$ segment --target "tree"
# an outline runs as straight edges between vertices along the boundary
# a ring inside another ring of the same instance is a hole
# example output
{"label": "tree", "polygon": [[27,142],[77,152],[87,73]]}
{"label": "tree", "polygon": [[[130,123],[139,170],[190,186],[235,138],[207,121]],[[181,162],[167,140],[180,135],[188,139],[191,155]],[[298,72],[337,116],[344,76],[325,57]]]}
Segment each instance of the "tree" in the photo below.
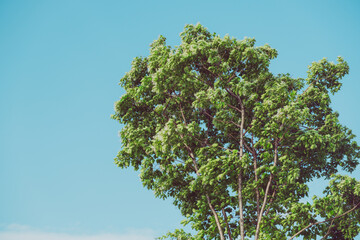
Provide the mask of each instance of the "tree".
{"label": "tree", "polygon": [[[335,94],[341,87],[340,79],[350,71],[348,65],[340,56],[335,64],[324,59],[310,64],[307,79],[292,77],[288,74],[273,75],[269,70],[269,61],[277,56],[277,51],[268,45],[255,47],[255,40],[250,38],[239,40],[226,36],[222,38],[199,25],[186,25],[181,35],[181,45],[173,48],[167,46],[165,37],[161,36],[152,43],[149,57],[133,59],[131,70],[119,81],[126,92],[116,104],[114,118],[124,125],[121,131],[122,147],[115,161],[118,166],[124,168],[131,166],[141,171],[140,176],[144,186],[154,191],[158,198],[173,198],[175,204],[186,218],[183,224],[189,224],[197,232],[194,237],[180,229],[163,237],[173,239],[286,239],[301,236],[305,239],[314,239],[317,235],[326,239],[352,239],[360,232],[360,182],[346,176],[336,175],[340,169],[351,172],[357,167],[360,150],[351,131],[339,123],[338,114],[330,106],[330,93]],[[331,180],[324,197],[314,197],[312,203],[302,200],[308,193],[308,182],[320,176]]]}

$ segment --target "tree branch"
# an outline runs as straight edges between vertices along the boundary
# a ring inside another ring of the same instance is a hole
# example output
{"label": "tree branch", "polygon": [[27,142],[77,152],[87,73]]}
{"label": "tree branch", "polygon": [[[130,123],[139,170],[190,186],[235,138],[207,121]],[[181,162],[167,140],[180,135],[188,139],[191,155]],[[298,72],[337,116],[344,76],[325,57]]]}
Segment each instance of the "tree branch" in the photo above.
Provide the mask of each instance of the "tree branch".
{"label": "tree branch", "polygon": [[181,112],[182,117],[185,124],[187,127],[187,123],[183,112],[182,106],[180,101],[179,104]]}
{"label": "tree branch", "polygon": [[240,97],[233,92],[232,93],[231,89],[225,88],[226,91],[232,96],[238,100],[242,108],[243,106],[244,108],[243,103]]}
{"label": "tree branch", "polygon": [[[257,156],[256,151],[252,148],[250,148],[244,141],[244,144],[248,151],[252,153],[253,159],[254,172],[255,178],[255,182],[259,181],[258,180],[258,175],[256,169],[257,171]],[[260,208],[260,195],[258,186],[257,185],[255,190],[256,192],[257,211],[257,216],[259,216]],[[254,145],[253,142],[253,135],[252,138],[252,145]]]}
{"label": "tree branch", "polygon": [[312,223],[307,226],[298,232],[289,239],[290,240],[291,240],[300,234],[307,229],[315,225],[321,224],[326,222],[331,221],[344,216],[360,207],[360,202],[351,209],[342,214],[326,220],[317,222],[316,223]]}
{"label": "tree branch", "polygon": [[327,232],[323,238],[321,238],[321,240],[326,239],[326,238],[330,233],[331,228],[332,230],[333,224],[333,223],[335,219],[334,218],[331,222]]}
{"label": "tree branch", "polygon": [[[207,201],[207,202],[211,211],[215,218],[215,221],[220,235],[220,239],[222,240],[226,240],[225,239],[224,235],[223,230],[220,223],[219,218],[213,206],[212,206],[210,198],[208,194],[207,193],[205,194]],[[192,149],[185,143],[184,144],[185,146],[188,151],[189,156],[190,156],[193,161],[195,169],[196,174],[199,178],[200,174],[198,170],[198,166],[196,162],[195,156],[193,153]],[[181,138],[183,138],[182,134],[181,133]]]}
{"label": "tree branch", "polygon": [[[261,208],[260,213],[258,217],[258,220],[256,228],[255,237],[254,239],[257,240],[259,236],[261,220],[262,220],[263,213],[265,209],[266,201],[267,203],[267,198],[271,184],[271,182],[273,178],[273,174],[271,172],[270,175],[268,183],[266,189],[263,203]],[[274,161],[273,166],[276,166],[277,164],[278,156],[277,154],[278,142],[279,141],[275,140],[274,153]]]}
{"label": "tree branch", "polygon": [[212,116],[205,111],[204,112],[205,114],[210,117],[215,121],[217,121],[228,124],[228,123],[232,123],[238,127],[240,128],[241,126],[232,121],[229,122],[218,119]]}
{"label": "tree branch", "polygon": [[[225,240],[223,230],[220,223],[219,218],[213,206],[212,206],[210,198],[208,194],[206,193],[205,195],[210,209],[213,214],[215,218],[216,224],[220,235],[220,239],[223,240]],[[199,169],[196,160],[195,156],[191,148],[184,142],[185,143],[183,143],[188,152],[189,155],[193,162],[195,170],[196,175],[199,177],[200,177]],[[186,120],[182,112],[183,119],[186,125]],[[180,136],[183,140],[184,138],[183,134],[180,134]],[[181,104],[180,103],[181,112],[182,110]]]}
{"label": "tree branch", "polygon": [[241,113],[241,110],[238,108],[230,104],[227,104],[228,107],[229,105],[229,107],[234,109]]}
{"label": "tree branch", "polygon": [[236,71],[233,71],[232,75],[230,76],[226,83],[227,84],[233,79],[236,77]]}
{"label": "tree branch", "polygon": [[[242,169],[240,169],[238,177],[238,198],[239,204],[240,224],[240,232],[241,240],[244,240],[245,235],[244,234],[244,222],[243,211],[242,192]],[[244,138],[243,140],[244,135],[243,131],[244,127],[245,117],[245,112],[244,107],[241,103],[241,108],[242,112],[241,116],[240,135],[240,162],[242,161],[244,149]]]}
{"label": "tree branch", "polygon": [[266,211],[265,212],[265,216],[267,216],[270,210],[270,208],[276,194],[276,190],[275,188],[272,194],[271,198],[269,202],[269,205]]}
{"label": "tree branch", "polygon": [[230,227],[228,223],[226,213],[224,209],[225,208],[222,208],[222,212],[224,217],[225,222],[227,226],[228,232],[229,240],[232,240],[231,231]]}
{"label": "tree branch", "polygon": [[206,194],[207,201],[210,208],[215,218],[216,224],[217,225],[220,236],[220,238],[221,240],[225,240],[225,237],[222,229],[220,223],[218,216],[213,206],[212,206],[210,198],[208,194]]}

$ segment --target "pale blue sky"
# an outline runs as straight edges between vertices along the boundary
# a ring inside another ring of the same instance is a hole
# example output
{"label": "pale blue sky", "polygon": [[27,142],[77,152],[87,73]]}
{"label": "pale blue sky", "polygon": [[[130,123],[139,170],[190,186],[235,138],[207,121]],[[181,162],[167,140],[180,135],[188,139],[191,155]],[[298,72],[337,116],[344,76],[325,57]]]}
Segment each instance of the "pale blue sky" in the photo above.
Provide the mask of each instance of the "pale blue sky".
{"label": "pale blue sky", "polygon": [[[39,1],[0,0],[0,238],[12,239],[9,234],[28,234],[24,240],[48,238],[55,239],[69,239],[79,235],[96,236],[105,240],[108,233],[108,239],[151,239],[179,226],[183,218],[170,201],[155,199],[153,193],[143,188],[136,172],[117,168],[112,161],[120,147],[118,132],[121,126],[110,118],[114,103],[124,92],[118,84],[120,78],[129,70],[132,59],[137,56],[146,56],[149,52],[149,44],[161,34],[167,37],[169,45],[179,44],[179,35],[185,25],[199,22],[210,30],[223,36],[227,34],[238,38],[255,37],[258,45],[267,43],[278,50],[279,55],[270,67],[274,73],[289,73],[295,77],[305,77],[308,64],[324,57],[334,61],[338,55],[343,56],[350,66],[350,74],[344,78],[342,90],[333,98],[333,106],[340,114],[341,121],[354,131],[360,143],[360,93],[360,1],[311,0],[293,1],[160,1],[87,1],[83,0]],[[351,175],[360,180],[360,167]],[[311,186],[325,186],[326,182],[318,181]],[[34,239],[29,235],[38,233]]]}

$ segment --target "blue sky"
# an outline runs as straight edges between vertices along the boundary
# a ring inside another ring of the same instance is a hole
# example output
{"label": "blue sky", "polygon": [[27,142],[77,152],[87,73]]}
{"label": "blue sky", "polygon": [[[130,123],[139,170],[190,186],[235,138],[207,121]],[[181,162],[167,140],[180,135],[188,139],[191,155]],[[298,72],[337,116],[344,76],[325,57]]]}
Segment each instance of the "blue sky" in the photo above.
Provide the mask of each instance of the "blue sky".
{"label": "blue sky", "polygon": [[[360,93],[360,3],[354,0],[342,1],[325,0],[321,1],[193,1],[85,1],[80,0],[40,1],[0,0],[0,206],[0,239],[5,240],[21,239],[26,240],[58,239],[75,240],[151,239],[180,226],[181,215],[169,200],[165,201],[155,198],[153,193],[143,188],[136,172],[117,168],[112,161],[120,147],[118,132],[121,126],[110,118],[114,103],[125,92],[118,84],[119,80],[130,68],[130,63],[135,56],[148,56],[150,43],[160,35],[166,36],[170,45],[179,45],[179,34],[186,24],[200,23],[222,36],[226,34],[241,39],[246,36],[256,38],[258,46],[267,43],[278,50],[280,56],[272,62],[271,69],[274,73],[289,73],[295,77],[306,77],[307,65],[324,57],[334,61],[337,56],[343,56],[350,66],[350,74],[344,78],[342,90],[332,98],[334,108],[339,112],[342,123],[352,129],[360,143]],[[321,180],[311,184],[313,192],[319,192],[327,183]],[[360,167],[351,175],[360,181]]]}

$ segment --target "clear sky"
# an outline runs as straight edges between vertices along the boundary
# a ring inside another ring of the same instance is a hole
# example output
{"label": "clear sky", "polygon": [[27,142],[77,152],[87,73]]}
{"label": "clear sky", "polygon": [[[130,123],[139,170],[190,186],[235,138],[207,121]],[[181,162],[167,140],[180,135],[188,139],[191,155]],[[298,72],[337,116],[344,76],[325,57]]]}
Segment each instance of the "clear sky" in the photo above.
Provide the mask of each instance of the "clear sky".
{"label": "clear sky", "polygon": [[[149,44],[161,34],[167,37],[169,45],[177,45],[185,24],[201,23],[212,32],[239,38],[255,37],[259,46],[266,43],[278,50],[280,56],[270,65],[273,73],[289,73],[295,77],[306,77],[307,65],[324,57],[334,61],[338,55],[343,56],[350,66],[350,74],[344,78],[342,90],[333,97],[333,107],[339,112],[342,123],[352,129],[360,143],[360,2],[355,0],[247,1],[197,1],[193,0],[171,1],[99,1],[84,0],[40,1],[0,0],[0,240],[123,240],[147,240],[180,226],[181,215],[171,202],[155,199],[154,194],[143,188],[137,173],[132,170],[123,170],[114,166],[113,159],[120,148],[118,133],[121,126],[110,118],[114,103],[125,92],[118,84],[120,78],[129,70],[132,59],[137,56],[148,56]],[[320,180],[312,184],[312,192],[319,192],[327,183]],[[360,167],[351,175],[360,181]]]}

